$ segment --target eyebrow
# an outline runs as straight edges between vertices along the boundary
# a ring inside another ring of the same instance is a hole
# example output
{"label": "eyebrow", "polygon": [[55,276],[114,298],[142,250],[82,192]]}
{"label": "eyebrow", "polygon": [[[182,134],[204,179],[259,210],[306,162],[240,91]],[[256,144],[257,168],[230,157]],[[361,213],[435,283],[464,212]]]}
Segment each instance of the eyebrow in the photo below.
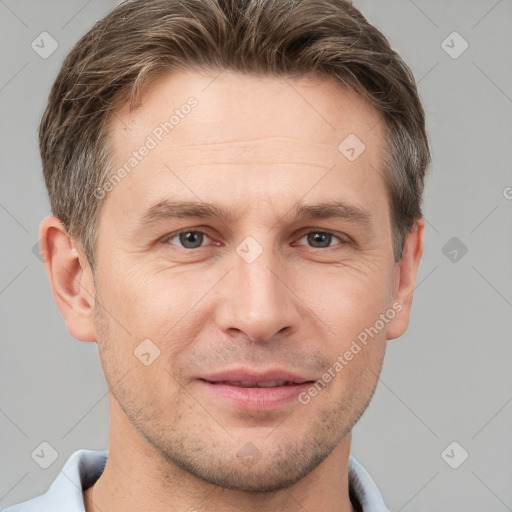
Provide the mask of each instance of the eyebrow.
{"label": "eyebrow", "polygon": [[[166,220],[192,218],[206,219],[211,218],[217,218],[231,223],[245,211],[240,202],[228,207],[216,204],[201,202],[163,200],[148,208],[141,218],[140,225],[146,227]],[[295,211],[295,216],[298,220],[309,219],[323,219],[338,218],[367,225],[371,224],[372,217],[369,211],[357,205],[348,203],[344,201],[332,201],[310,204],[299,201],[290,209]]]}

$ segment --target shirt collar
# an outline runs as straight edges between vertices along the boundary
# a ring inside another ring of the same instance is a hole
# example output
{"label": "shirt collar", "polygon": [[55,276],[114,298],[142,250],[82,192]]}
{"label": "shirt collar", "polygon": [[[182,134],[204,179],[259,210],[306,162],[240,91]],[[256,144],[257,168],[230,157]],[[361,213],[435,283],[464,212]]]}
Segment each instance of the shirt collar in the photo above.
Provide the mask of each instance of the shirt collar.
{"label": "shirt collar", "polygon": [[[41,512],[41,510],[66,510],[66,512],[85,512],[83,497],[83,491],[93,485],[103,472],[107,458],[108,451],[94,451],[81,449],[73,453],[67,461],[59,474],[45,494],[36,498],[3,510],[2,512]],[[389,512],[376,485],[363,466],[350,455],[349,462],[349,485],[350,495],[355,507],[359,506],[362,512]]]}
{"label": "shirt collar", "polygon": [[362,512],[389,512],[379,491],[374,481],[362,465],[354,458],[350,455],[349,462],[349,488],[351,497],[354,497],[360,507]]}

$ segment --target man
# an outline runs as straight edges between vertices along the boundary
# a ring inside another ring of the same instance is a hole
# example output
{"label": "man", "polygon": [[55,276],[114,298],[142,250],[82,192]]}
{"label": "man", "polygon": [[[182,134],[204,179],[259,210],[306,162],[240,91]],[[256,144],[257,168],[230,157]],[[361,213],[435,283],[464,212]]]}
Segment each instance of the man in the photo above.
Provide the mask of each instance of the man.
{"label": "man", "polygon": [[53,213],[41,225],[42,248],[53,293],[71,335],[79,340],[96,342],[109,390],[110,434],[108,453],[80,450],[72,455],[47,493],[8,511],[271,511],[378,512],[388,510],[373,480],[350,454],[351,430],[369,404],[378,380],[387,341],[401,336],[407,328],[416,276],[423,249],[422,193],[429,152],[422,109],[411,73],[384,38],[353,6],[343,0],[136,0],[121,4],[79,41],[66,59],[52,89],[40,129],[40,144],[45,178]]}

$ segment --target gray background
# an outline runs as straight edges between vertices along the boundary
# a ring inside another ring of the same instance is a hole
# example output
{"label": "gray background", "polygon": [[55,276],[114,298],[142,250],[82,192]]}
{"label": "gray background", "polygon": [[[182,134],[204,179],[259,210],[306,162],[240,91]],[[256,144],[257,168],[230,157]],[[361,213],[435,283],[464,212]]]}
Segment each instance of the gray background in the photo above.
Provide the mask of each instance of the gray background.
{"label": "gray background", "polygon": [[[425,197],[426,247],[420,270],[410,326],[404,337],[390,342],[379,386],[371,405],[354,430],[352,454],[367,468],[379,487],[389,507],[395,511],[512,511],[512,310],[512,121],[512,1],[356,0],[355,4],[382,31],[415,72],[428,117],[428,127],[433,150],[433,166]],[[52,1],[0,0],[0,43],[2,54],[0,82],[1,122],[1,158],[0,217],[2,248],[0,271],[1,354],[0,359],[0,508],[45,492],[69,455],[78,448],[106,449],[108,438],[107,390],[97,356],[96,344],[76,342],[68,333],[52,297],[43,265],[33,252],[41,219],[49,212],[38,153],[36,129],[51,85],[67,51],[93,24],[117,3],[112,0],[71,0]],[[42,469],[30,455],[45,440],[59,453],[49,469]],[[45,30],[58,42],[57,51],[43,59],[30,45]],[[456,58],[464,43],[455,30],[470,46]],[[463,459],[464,449],[470,456],[456,469]],[[443,452],[455,440],[458,445]]]}

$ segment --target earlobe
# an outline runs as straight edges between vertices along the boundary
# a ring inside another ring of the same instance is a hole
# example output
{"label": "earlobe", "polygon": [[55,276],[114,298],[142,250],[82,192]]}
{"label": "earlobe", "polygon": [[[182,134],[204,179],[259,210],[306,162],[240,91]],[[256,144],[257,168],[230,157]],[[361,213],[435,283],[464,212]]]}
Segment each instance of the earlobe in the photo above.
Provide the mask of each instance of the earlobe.
{"label": "earlobe", "polygon": [[54,298],[65,320],[68,330],[73,337],[81,341],[96,341],[96,334],[94,322],[94,302],[95,292],[92,271],[79,245],[73,241],[60,220],[54,216],[49,216],[42,221],[40,229],[40,237],[41,251],[52,290]]}
{"label": "earlobe", "polygon": [[388,324],[387,339],[389,340],[397,338],[403,335],[408,326],[418,268],[423,252],[423,237],[425,221],[422,217],[421,219],[417,220],[413,228],[406,238],[404,245],[402,257],[395,269],[395,282],[393,298],[393,304],[396,304],[395,310],[399,311],[392,321]]}

